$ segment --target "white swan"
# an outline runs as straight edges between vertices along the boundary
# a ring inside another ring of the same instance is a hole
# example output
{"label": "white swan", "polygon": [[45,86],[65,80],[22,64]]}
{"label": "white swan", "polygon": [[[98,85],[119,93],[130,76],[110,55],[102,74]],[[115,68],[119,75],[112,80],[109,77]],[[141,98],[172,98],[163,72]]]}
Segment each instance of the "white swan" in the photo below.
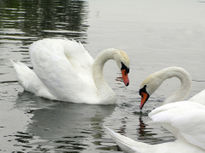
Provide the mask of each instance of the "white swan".
{"label": "white swan", "polygon": [[147,144],[140,142],[135,141],[129,138],[114,132],[111,129],[107,128],[114,141],[119,145],[121,149],[127,152],[140,153],[171,153],[175,152],[186,153],[205,153],[205,94],[205,90],[202,91],[194,96],[188,101],[177,101],[185,98],[188,94],[190,90],[191,86],[191,78],[189,74],[183,68],[177,67],[169,67],[154,73],[150,75],[142,82],[140,91],[139,92],[142,97],[141,102],[140,108],[142,109],[143,105],[147,101],[149,97],[162,83],[165,80],[172,77],[176,77],[180,79],[181,83],[181,87],[173,94],[165,100],[164,105],[153,110],[149,115],[153,122],[161,125],[173,134],[176,138],[175,142],[171,142],[154,145]]}
{"label": "white swan", "polygon": [[167,104],[157,108],[150,113],[149,112],[149,116],[154,123],[160,124],[169,131],[175,136],[176,140],[172,142],[168,142],[160,144],[153,145],[147,144],[140,142],[135,141],[129,138],[115,132],[108,128],[107,129],[109,133],[113,139],[120,147],[120,148],[126,152],[135,153],[180,153],[205,153],[205,106],[201,104],[190,102],[184,101],[179,102]]}
{"label": "white swan", "polygon": [[[144,105],[149,98],[163,82],[164,81],[167,79],[174,77],[176,77],[180,80],[181,84],[180,88],[175,91],[172,95],[167,98],[166,99],[163,103],[164,104],[170,103],[171,102],[175,102],[179,101],[184,100],[189,93],[191,88],[191,77],[189,73],[184,69],[180,67],[168,67],[156,72],[151,74],[144,80],[140,86],[139,94],[141,95],[141,100],[140,109],[142,109]],[[197,101],[197,103],[200,103],[205,104],[205,100],[204,102],[205,96],[205,90],[203,90],[203,91],[191,98],[190,101]]]}
{"label": "white swan", "polygon": [[129,59],[127,55],[124,51],[112,48],[104,50],[97,56],[95,60],[91,57],[87,50],[79,43],[65,39],[44,39],[33,43],[29,49],[31,60],[34,70],[29,69],[25,64],[18,62],[13,62],[14,67],[16,71],[18,80],[20,84],[24,87],[24,89],[35,94],[35,95],[47,98],[56,100],[72,102],[76,103],[99,104],[110,104],[115,103],[116,97],[113,91],[109,86],[104,80],[103,73],[103,67],[106,61],[110,59],[115,60],[122,73],[122,77],[125,84],[127,87],[129,84],[128,74],[129,72]]}

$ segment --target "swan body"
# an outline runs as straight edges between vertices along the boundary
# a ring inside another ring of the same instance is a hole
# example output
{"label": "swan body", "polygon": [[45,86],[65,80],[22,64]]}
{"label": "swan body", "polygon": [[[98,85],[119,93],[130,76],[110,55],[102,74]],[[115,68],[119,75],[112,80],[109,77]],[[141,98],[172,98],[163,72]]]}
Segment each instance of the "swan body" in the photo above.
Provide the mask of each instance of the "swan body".
{"label": "swan body", "polygon": [[113,139],[120,147],[120,148],[126,152],[135,153],[174,153],[172,152],[181,153],[205,153],[205,106],[200,104],[192,102],[182,101],[180,102],[167,104],[157,108],[150,113],[149,112],[149,117],[151,118],[153,123],[160,124],[169,131],[175,136],[176,140],[172,142],[168,142],[160,144],[153,145],[147,144],[141,142],[135,141],[129,138],[114,132],[111,129],[107,128],[109,133]]}
{"label": "swan body", "polygon": [[[56,100],[72,102],[76,103],[99,104],[111,104],[116,102],[116,97],[114,92],[104,80],[103,73],[103,67],[106,61],[110,59],[115,60],[119,68],[121,68],[122,73],[124,80],[125,85],[129,85],[128,75],[129,71],[129,59],[127,55],[124,51],[112,48],[103,51],[97,56],[95,60],[91,57],[87,50],[79,43],[65,39],[44,39],[33,43],[30,47],[29,50],[32,66],[33,64],[33,70],[29,69],[27,66],[22,63],[18,62],[17,63],[13,62],[14,67],[17,73],[17,77],[20,83],[24,88],[24,89],[37,95],[43,97]],[[30,79],[30,74],[32,76]]]}
{"label": "swan body", "polygon": [[195,95],[188,100],[191,101],[203,104],[204,106],[205,102],[205,89]]}
{"label": "swan body", "polygon": [[[153,73],[148,76],[142,83],[140,86],[141,90],[140,88],[139,94],[140,94],[142,98],[141,99],[140,109],[142,109],[144,105],[149,98],[156,90],[165,80],[170,78],[175,77],[179,79],[181,83],[181,86],[172,94],[167,98],[165,100],[162,105],[175,102],[181,101],[185,99],[189,94],[191,87],[191,77],[189,73],[184,69],[180,67],[169,67]],[[205,90],[203,90],[203,91],[191,98],[189,101],[195,101],[198,103],[200,103],[205,104],[204,97],[205,99]]]}

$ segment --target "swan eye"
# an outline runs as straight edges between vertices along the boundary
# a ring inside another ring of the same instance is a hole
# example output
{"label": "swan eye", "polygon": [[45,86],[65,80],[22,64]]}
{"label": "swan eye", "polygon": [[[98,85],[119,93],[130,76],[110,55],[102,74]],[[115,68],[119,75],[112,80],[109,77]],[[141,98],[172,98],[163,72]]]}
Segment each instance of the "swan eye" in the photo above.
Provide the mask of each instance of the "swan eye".
{"label": "swan eye", "polygon": [[122,61],[121,63],[122,67],[121,66],[121,70],[126,70],[126,73],[129,73],[129,68],[126,66],[125,65]]}

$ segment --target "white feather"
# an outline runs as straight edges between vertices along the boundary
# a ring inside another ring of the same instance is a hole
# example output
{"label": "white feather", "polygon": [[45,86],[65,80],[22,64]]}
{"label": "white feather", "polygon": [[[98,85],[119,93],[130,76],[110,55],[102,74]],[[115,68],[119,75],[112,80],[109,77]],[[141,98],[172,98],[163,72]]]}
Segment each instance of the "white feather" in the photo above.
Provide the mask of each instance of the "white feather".
{"label": "white feather", "polygon": [[17,78],[19,82],[24,88],[24,89],[37,95],[37,96],[44,97],[49,99],[56,100],[56,97],[53,96],[42,82],[34,72],[24,64],[20,62],[15,62],[11,60],[12,63],[17,74]]}
{"label": "white feather", "polygon": [[176,138],[181,140],[182,141],[184,140],[193,145],[205,150],[205,106],[200,104],[186,101],[182,101],[182,102],[173,103],[162,106],[158,108],[157,108],[150,113],[149,112],[149,116],[153,121],[153,122],[161,124],[161,125],[172,133]]}

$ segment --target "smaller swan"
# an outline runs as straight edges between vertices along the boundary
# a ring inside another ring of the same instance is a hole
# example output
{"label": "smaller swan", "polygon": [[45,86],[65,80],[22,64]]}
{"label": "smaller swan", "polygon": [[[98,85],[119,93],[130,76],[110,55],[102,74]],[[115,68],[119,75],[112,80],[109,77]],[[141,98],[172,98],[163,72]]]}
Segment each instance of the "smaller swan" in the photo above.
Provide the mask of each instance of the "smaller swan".
{"label": "smaller swan", "polygon": [[187,96],[190,90],[191,86],[191,78],[189,74],[183,68],[177,67],[170,67],[154,73],[148,76],[143,82],[140,89],[139,94],[142,95],[140,108],[142,109],[143,105],[147,101],[149,97],[162,83],[165,80],[172,77],[176,77],[180,79],[181,83],[181,87],[173,94],[165,100],[164,104],[166,104],[155,109],[149,113],[149,116],[152,120],[152,122],[161,125],[175,136],[176,140],[172,142],[169,142],[160,144],[152,145],[136,141],[124,136],[117,133],[108,128],[107,129],[109,133],[113,139],[120,147],[120,148],[126,152],[135,153],[171,153],[175,152],[186,153],[205,153],[205,128],[205,106],[201,104],[205,104],[205,90],[199,93],[194,96],[188,101],[175,101],[180,100]]}
{"label": "smaller swan", "polygon": [[32,66],[33,64],[33,71],[24,64],[20,62],[12,62],[16,71],[18,80],[19,82],[24,88],[26,90],[33,93],[38,96],[50,99],[71,102],[76,103],[99,104],[112,104],[116,102],[116,97],[113,91],[105,81],[103,74],[103,69],[104,65],[108,60],[112,59],[116,61],[117,65],[121,71],[123,80],[125,85],[128,86],[129,84],[128,74],[129,72],[129,59],[127,55],[124,51],[117,49],[111,48],[103,51],[99,53],[95,60],[91,56],[81,43],[79,43],[65,39],[44,39],[33,43],[30,47],[29,50]]}
{"label": "smaller swan", "polygon": [[172,142],[169,142],[153,145],[148,144],[136,141],[133,140],[118,133],[116,133],[112,130],[108,128],[107,129],[112,138],[120,147],[123,151],[131,153],[173,153],[177,152],[184,153],[205,153],[205,115],[205,107],[204,105],[193,102],[182,101],[180,102],[167,104],[159,107],[155,109],[149,114],[150,119],[151,118],[153,123],[159,124],[169,131],[175,136],[176,140]]}
{"label": "smaller swan", "polygon": [[[169,67],[153,73],[151,74],[141,83],[139,93],[141,96],[141,100],[140,109],[142,109],[144,105],[149,98],[163,82],[164,81],[167,79],[174,77],[178,78],[180,80],[181,84],[180,88],[178,89],[172,94],[167,98],[165,100],[163,103],[163,105],[171,102],[175,102],[184,100],[188,95],[190,91],[191,87],[191,77],[189,73],[184,69],[180,67]],[[194,97],[189,100],[192,101],[197,101],[197,103],[200,103],[205,104],[204,100],[203,100],[205,97],[205,90],[204,90],[199,94],[195,95]]]}

